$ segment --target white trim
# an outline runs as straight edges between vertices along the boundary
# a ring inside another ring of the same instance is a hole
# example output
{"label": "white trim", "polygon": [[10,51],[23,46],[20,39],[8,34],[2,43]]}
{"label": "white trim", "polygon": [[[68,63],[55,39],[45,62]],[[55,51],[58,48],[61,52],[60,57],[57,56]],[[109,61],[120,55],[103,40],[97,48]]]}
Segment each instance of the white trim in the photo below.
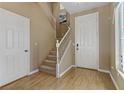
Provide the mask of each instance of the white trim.
{"label": "white trim", "polygon": [[111,73],[110,71],[110,76],[117,90],[119,90],[119,88],[112,74]]}
{"label": "white trim", "polygon": [[57,55],[57,59],[56,70],[56,78],[59,78],[59,68],[60,70],[59,65],[59,58],[58,47],[59,49],[58,44],[59,44],[58,41],[59,43],[58,39],[56,45],[57,50],[57,54],[55,55]]}
{"label": "white trim", "polygon": [[72,43],[72,40],[70,40],[68,44],[62,57],[61,58],[59,65],[60,63],[61,65],[61,63],[65,56],[68,51],[68,50]]}
{"label": "white trim", "polygon": [[113,76],[110,71],[101,69],[99,69],[97,70],[104,73],[108,73],[110,76],[112,80],[112,81],[114,84],[117,90],[119,90],[119,88]]}
{"label": "white trim", "polygon": [[119,69],[118,72],[123,79],[124,79],[124,73],[122,73]]}
{"label": "white trim", "polygon": [[[123,8],[123,4],[121,1],[120,4],[119,2],[115,8],[115,47],[116,45],[115,50],[116,50],[115,53],[116,65],[116,69],[119,74],[120,74],[123,79],[124,79],[124,74],[120,71],[123,70],[124,69],[119,66],[121,65],[120,58],[121,60],[120,56],[124,54],[121,53],[122,49],[121,48],[119,34],[120,34],[119,30],[119,26],[118,22],[119,20],[118,15],[119,17],[118,10],[119,12],[119,7],[121,7],[121,3]],[[123,11],[123,10],[124,9],[120,10]],[[123,18],[122,19],[123,21]],[[123,23],[122,24],[123,26]],[[120,70],[120,69],[121,69],[121,70]]]}
{"label": "white trim", "polygon": [[27,18],[28,22],[28,38],[27,36],[28,40],[28,75],[30,72],[30,68],[31,64],[30,55],[31,54],[30,49],[30,20],[31,19]]}
{"label": "white trim", "polygon": [[101,69],[98,69],[99,72],[107,73],[110,74],[110,71]]}
{"label": "white trim", "polygon": [[76,65],[72,65],[74,67],[78,67]]}
{"label": "white trim", "polygon": [[57,78],[61,77],[59,75],[60,70],[60,66],[57,62],[56,67],[56,78]]}
{"label": "white trim", "polygon": [[37,69],[33,71],[28,74],[28,75],[32,75],[33,74],[39,72],[39,69]]}
{"label": "white trim", "polygon": [[61,77],[73,67],[75,66],[73,65],[70,66],[64,71],[60,74],[59,79]]}
{"label": "white trim", "polygon": [[120,56],[119,51],[120,48],[119,47],[119,38],[118,25],[118,9],[120,5],[119,3],[115,8],[115,58],[116,70],[118,70],[119,65],[120,61],[119,63]]}
{"label": "white trim", "polygon": [[97,67],[98,65],[97,69],[99,69],[99,12],[96,12],[97,16],[97,50],[96,48],[97,52],[96,50],[97,54],[97,64],[98,62]]}

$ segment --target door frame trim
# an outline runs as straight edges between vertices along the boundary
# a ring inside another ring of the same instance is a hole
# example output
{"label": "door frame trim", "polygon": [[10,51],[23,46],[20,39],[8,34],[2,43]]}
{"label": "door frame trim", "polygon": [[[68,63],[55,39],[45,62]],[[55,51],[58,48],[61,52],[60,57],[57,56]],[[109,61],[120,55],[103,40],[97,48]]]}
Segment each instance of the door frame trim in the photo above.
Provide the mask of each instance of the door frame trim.
{"label": "door frame trim", "polygon": [[31,74],[31,58],[30,60],[31,54],[31,50],[30,46],[31,48],[30,41],[31,40],[30,33],[30,19],[29,18],[25,18],[28,20],[28,52],[29,50],[28,55],[28,71],[27,76],[30,72]]}
{"label": "door frame trim", "polygon": [[[80,15],[83,16],[88,16],[86,15],[96,14],[97,18],[97,36],[96,34],[97,38],[97,44],[96,42],[97,48],[96,46],[97,49],[96,50],[97,62],[97,66],[96,70],[99,70],[99,12],[94,12],[92,13],[87,14],[83,15]],[[76,32],[75,30],[75,62],[76,67],[78,67],[76,63],[76,34],[77,36]],[[76,19],[79,17],[81,17],[79,16],[76,16],[75,19],[75,29],[76,31]]]}

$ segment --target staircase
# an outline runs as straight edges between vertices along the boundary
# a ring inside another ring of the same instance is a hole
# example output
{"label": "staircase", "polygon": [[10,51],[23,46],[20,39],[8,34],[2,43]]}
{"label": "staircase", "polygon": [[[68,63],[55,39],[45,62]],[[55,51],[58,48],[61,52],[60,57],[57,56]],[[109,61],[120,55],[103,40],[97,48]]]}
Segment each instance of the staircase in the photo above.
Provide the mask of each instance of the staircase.
{"label": "staircase", "polygon": [[60,40],[58,38],[56,41],[56,48],[51,50],[44,61],[42,63],[39,69],[41,72],[45,72],[53,75],[57,77],[58,79],[60,76],[60,69],[59,71],[61,64],[61,59],[65,52],[66,48],[68,45],[69,43],[70,45],[71,39],[71,31],[69,26],[68,29],[68,30],[65,34]]}
{"label": "staircase", "polygon": [[40,71],[48,73],[54,75],[56,75],[56,50],[54,49],[52,50],[51,50],[46,58],[43,62],[40,67]]}

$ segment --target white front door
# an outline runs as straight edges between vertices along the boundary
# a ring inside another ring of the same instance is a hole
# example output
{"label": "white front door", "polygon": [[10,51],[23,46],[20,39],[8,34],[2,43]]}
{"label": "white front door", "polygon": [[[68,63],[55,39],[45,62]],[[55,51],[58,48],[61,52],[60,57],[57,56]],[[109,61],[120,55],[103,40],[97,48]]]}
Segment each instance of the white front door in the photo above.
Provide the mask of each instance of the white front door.
{"label": "white front door", "polygon": [[98,51],[99,53],[98,40],[98,35],[99,37],[98,32],[98,13],[92,13],[94,14],[83,15],[85,16],[80,16],[75,18],[75,55],[76,59],[75,57],[76,65],[79,67],[81,67],[93,69],[98,69],[99,64],[98,62],[99,56]]}
{"label": "white front door", "polygon": [[0,86],[4,85],[10,82],[20,78],[28,74],[29,73],[30,65],[29,61],[30,57],[29,49],[29,19],[28,19],[24,17],[8,11],[3,9],[0,9]]}

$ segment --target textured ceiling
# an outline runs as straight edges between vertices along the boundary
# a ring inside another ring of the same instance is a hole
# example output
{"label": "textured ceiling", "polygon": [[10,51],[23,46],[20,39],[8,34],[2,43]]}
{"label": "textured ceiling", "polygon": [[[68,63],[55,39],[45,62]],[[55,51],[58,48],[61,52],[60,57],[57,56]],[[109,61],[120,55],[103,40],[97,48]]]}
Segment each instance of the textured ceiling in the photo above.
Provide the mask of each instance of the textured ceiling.
{"label": "textured ceiling", "polygon": [[69,13],[73,14],[74,13],[80,12],[81,11],[90,9],[98,7],[104,5],[108,4],[108,2],[61,2],[61,3]]}

